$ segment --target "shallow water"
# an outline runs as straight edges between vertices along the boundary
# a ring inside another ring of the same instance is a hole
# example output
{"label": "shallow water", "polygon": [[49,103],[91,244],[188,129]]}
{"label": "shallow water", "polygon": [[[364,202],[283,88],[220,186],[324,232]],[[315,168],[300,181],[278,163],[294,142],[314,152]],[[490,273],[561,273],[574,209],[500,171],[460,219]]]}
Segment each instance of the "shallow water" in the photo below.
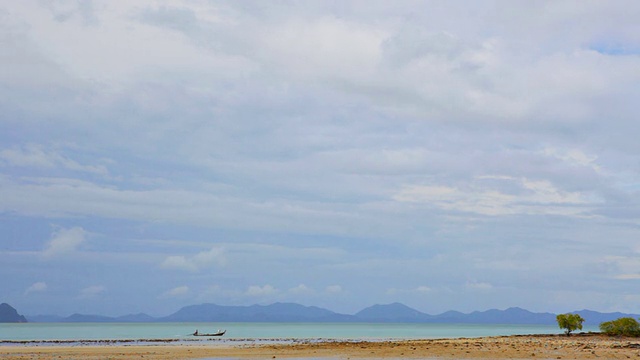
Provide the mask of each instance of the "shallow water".
{"label": "shallow water", "polygon": [[[407,324],[353,323],[35,323],[13,324],[1,323],[0,328],[0,341],[72,340],[132,340],[195,341],[219,342],[266,341],[291,341],[300,339],[375,340],[398,339],[477,337],[506,335],[555,334],[562,332],[556,325],[506,325],[484,324]],[[214,332],[218,329],[227,329],[226,335],[220,338],[196,338],[190,335],[197,329],[201,332]],[[583,331],[597,331],[597,328],[584,327]]]}

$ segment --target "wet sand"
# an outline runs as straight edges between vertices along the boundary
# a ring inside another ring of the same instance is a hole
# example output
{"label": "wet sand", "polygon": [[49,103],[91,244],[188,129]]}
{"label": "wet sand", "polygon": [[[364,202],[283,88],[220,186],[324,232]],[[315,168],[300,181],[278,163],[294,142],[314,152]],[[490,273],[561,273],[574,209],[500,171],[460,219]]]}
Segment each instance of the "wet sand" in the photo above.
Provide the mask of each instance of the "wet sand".
{"label": "wet sand", "polygon": [[492,337],[467,339],[444,339],[370,342],[364,341],[328,341],[285,344],[234,345],[229,343],[225,344],[180,344],[170,343],[159,345],[92,345],[71,346],[67,345],[39,346],[10,345],[0,346],[0,359],[41,359],[45,360],[62,359],[145,359],[150,360],[222,358],[263,359],[286,358],[417,358],[470,359],[640,359],[640,338],[617,338],[591,334],[578,334],[570,337],[559,335],[543,335]]}

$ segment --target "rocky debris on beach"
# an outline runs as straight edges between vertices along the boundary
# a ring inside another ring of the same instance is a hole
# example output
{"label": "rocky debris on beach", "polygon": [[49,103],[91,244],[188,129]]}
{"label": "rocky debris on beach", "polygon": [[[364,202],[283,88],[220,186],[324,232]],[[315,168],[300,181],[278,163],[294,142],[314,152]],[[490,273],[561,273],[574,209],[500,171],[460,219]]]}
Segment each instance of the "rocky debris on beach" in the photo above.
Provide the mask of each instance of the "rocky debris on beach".
{"label": "rocky debris on beach", "polygon": [[361,340],[298,340],[285,343],[267,344],[254,342],[250,344],[243,343],[235,345],[230,343],[225,345],[208,343],[188,344],[179,342],[159,344],[116,343],[66,344],[47,346],[41,346],[30,344],[7,346],[0,346],[0,358],[54,360],[61,358],[74,360],[103,359],[123,360],[142,357],[146,360],[198,359],[209,358],[360,358],[393,359],[405,358],[474,359],[619,359],[640,358],[640,338],[613,337],[588,333],[569,336],[559,335],[539,335],[503,336],[476,338],[369,341]]}
{"label": "rocky debris on beach", "polygon": [[208,345],[166,344],[150,345],[127,344],[40,346],[25,345],[21,346],[0,346],[0,358],[55,360],[60,358],[76,360],[96,359],[106,359],[123,360],[143,357],[147,360],[197,359],[210,358],[261,358],[339,359],[348,358],[390,359],[408,358],[421,359],[427,358],[450,359],[615,359],[640,358],[640,344],[638,338],[610,337],[597,334],[577,334],[570,337],[557,335],[505,336],[478,338],[370,341],[357,340],[303,341],[275,344]]}
{"label": "rocky debris on beach", "polygon": [[583,334],[570,337],[555,335],[511,336],[476,338],[438,339],[394,341],[349,341],[310,343],[302,343],[290,345],[268,345],[269,349],[279,356],[311,353],[318,356],[330,356],[338,354],[347,356],[362,357],[423,357],[454,358],[458,359],[467,358],[490,358],[494,359],[519,358],[566,359],[619,358],[640,357],[640,344],[636,338],[613,338],[597,334]]}

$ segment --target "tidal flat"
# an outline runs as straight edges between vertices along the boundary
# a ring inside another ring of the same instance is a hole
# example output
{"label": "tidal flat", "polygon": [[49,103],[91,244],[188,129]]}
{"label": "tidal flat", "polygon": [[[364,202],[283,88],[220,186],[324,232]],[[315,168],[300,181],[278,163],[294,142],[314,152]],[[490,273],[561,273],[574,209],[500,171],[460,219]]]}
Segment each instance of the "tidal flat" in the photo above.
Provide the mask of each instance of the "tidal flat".
{"label": "tidal flat", "polygon": [[121,344],[103,345],[77,345],[71,346],[64,344],[59,346],[7,345],[0,346],[0,356],[4,359],[40,359],[44,360],[65,359],[135,359],[157,360],[180,359],[273,359],[281,358],[296,359],[346,359],[350,358],[373,359],[395,359],[404,358],[427,359],[431,358],[450,359],[629,359],[640,358],[640,338],[611,337],[590,333],[569,335],[520,335],[474,338],[438,339],[387,341],[315,341],[290,343],[258,344],[245,343],[241,344],[171,343],[140,345]]}

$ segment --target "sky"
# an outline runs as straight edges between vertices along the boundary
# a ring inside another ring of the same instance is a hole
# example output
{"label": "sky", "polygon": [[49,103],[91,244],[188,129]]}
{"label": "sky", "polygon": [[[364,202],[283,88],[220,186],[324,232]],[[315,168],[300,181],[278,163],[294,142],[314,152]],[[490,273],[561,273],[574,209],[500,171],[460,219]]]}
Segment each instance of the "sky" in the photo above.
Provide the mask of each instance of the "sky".
{"label": "sky", "polygon": [[294,302],[351,314],[373,304],[400,302],[431,315],[454,309],[465,312],[517,306],[533,311],[563,312],[584,309],[640,313],[640,21],[639,1],[133,1],[0,1],[0,298],[25,314],[97,314],[114,316],[142,312],[161,317],[193,304],[247,305]]}

